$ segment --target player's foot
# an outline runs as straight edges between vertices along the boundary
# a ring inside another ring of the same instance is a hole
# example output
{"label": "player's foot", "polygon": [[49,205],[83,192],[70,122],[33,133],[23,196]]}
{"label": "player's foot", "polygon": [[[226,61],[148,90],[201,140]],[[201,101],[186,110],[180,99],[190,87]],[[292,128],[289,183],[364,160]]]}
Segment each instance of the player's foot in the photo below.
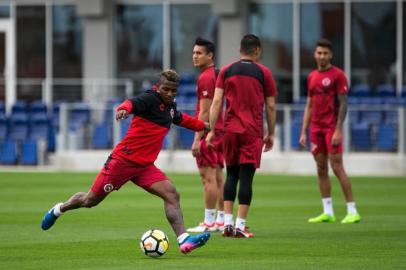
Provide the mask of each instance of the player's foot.
{"label": "player's foot", "polygon": [[200,223],[198,226],[190,228],[187,229],[187,232],[199,233],[206,232],[213,232],[217,231],[217,228],[215,223],[214,223],[210,225],[203,222],[204,223]]}
{"label": "player's foot", "polygon": [[359,214],[347,214],[341,222],[343,224],[359,223],[361,220],[361,218]]}
{"label": "player's foot", "polygon": [[195,235],[191,235],[186,238],[183,242],[183,243],[179,245],[180,251],[185,254],[189,253],[195,249],[201,247],[206,244],[210,237],[210,234],[208,233],[201,233],[203,234]]}
{"label": "player's foot", "polygon": [[327,223],[331,223],[335,222],[336,219],[334,215],[331,215],[325,214],[324,213],[316,217],[312,218],[311,218],[307,221],[310,223],[321,223],[325,222]]}
{"label": "player's foot", "polygon": [[216,230],[214,231],[221,232],[224,230],[224,222],[215,222],[215,228]]}
{"label": "player's foot", "polygon": [[254,234],[250,232],[248,227],[247,227],[243,230],[242,230],[238,228],[235,229],[234,233],[234,237],[237,238],[250,238],[254,237]]}
{"label": "player's foot", "polygon": [[42,222],[41,227],[43,230],[47,230],[51,228],[57,219],[59,217],[54,214],[54,210],[56,206],[56,205],[48,211],[44,216]]}
{"label": "player's foot", "polygon": [[224,226],[224,231],[223,229],[222,236],[225,237],[233,237],[234,235],[234,226],[232,225],[228,225]]}

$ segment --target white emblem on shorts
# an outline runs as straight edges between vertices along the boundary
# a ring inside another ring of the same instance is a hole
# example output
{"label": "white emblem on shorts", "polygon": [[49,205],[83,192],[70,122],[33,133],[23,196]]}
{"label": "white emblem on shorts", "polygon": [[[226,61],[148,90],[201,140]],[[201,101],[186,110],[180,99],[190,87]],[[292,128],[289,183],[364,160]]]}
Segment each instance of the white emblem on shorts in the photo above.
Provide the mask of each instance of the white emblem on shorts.
{"label": "white emblem on shorts", "polygon": [[114,186],[113,185],[109,183],[109,184],[104,185],[104,191],[108,193],[109,192],[111,192],[114,188]]}
{"label": "white emblem on shorts", "polygon": [[322,85],[325,86],[329,86],[331,84],[331,80],[328,78],[324,78],[322,81]]}
{"label": "white emblem on shorts", "polygon": [[317,145],[313,143],[311,143],[311,152],[315,151],[317,147]]}

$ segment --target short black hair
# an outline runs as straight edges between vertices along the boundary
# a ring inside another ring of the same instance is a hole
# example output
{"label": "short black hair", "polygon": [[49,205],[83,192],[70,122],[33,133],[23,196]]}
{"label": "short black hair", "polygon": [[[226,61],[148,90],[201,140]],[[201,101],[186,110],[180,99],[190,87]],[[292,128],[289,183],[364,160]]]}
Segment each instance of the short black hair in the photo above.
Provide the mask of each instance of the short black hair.
{"label": "short black hair", "polygon": [[320,38],[316,44],[316,47],[325,47],[331,50],[332,50],[332,44],[328,39],[324,38],[321,39]]}
{"label": "short black hair", "polygon": [[205,47],[207,55],[208,53],[212,53],[214,59],[215,53],[215,44],[209,40],[199,37],[197,37],[194,45],[201,46]]}
{"label": "short black hair", "polygon": [[255,35],[251,34],[246,34],[241,40],[240,48],[240,52],[244,54],[251,55],[255,53],[255,49],[257,48],[261,48],[261,42],[259,38]]}

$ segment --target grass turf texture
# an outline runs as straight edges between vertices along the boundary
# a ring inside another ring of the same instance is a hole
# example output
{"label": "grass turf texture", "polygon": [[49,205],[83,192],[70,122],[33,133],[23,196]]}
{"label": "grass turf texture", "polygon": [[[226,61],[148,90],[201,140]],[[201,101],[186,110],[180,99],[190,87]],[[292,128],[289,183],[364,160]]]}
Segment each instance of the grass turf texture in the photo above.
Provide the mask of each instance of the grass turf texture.
{"label": "grass turf texture", "polygon": [[[218,233],[214,234],[206,246],[186,256],[179,252],[175,236],[165,219],[161,200],[128,183],[119,191],[112,194],[98,206],[92,209],[82,209],[70,212],[59,219],[53,228],[46,232],[39,229],[43,214],[57,202],[65,200],[78,191],[88,191],[95,174],[85,173],[1,173],[0,179],[0,269],[190,269],[317,269],[403,269],[406,264],[406,179],[382,177],[352,178],[357,205],[363,219],[360,224],[341,225],[339,221],[345,216],[345,204],[337,181],[333,179],[333,199],[338,223],[330,224],[309,224],[306,219],[321,213],[321,205],[315,177],[257,175],[254,181],[254,196],[248,222],[255,234],[254,239],[242,239],[222,238]],[[202,187],[197,175],[170,175],[181,195],[181,201],[186,227],[195,226],[203,217]],[[166,232],[170,240],[169,252],[159,259],[151,259],[140,252],[139,243],[141,234],[151,228],[158,228]]]}

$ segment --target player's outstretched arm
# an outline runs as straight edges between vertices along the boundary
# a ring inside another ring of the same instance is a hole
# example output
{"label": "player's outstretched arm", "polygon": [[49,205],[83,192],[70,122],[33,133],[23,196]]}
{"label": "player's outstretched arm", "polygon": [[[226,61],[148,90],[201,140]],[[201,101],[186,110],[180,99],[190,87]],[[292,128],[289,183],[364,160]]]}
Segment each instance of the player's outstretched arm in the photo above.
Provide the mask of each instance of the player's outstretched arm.
{"label": "player's outstretched arm", "polygon": [[129,100],[127,99],[117,107],[116,112],[115,118],[117,121],[128,118],[129,114],[133,109],[133,103]]}

